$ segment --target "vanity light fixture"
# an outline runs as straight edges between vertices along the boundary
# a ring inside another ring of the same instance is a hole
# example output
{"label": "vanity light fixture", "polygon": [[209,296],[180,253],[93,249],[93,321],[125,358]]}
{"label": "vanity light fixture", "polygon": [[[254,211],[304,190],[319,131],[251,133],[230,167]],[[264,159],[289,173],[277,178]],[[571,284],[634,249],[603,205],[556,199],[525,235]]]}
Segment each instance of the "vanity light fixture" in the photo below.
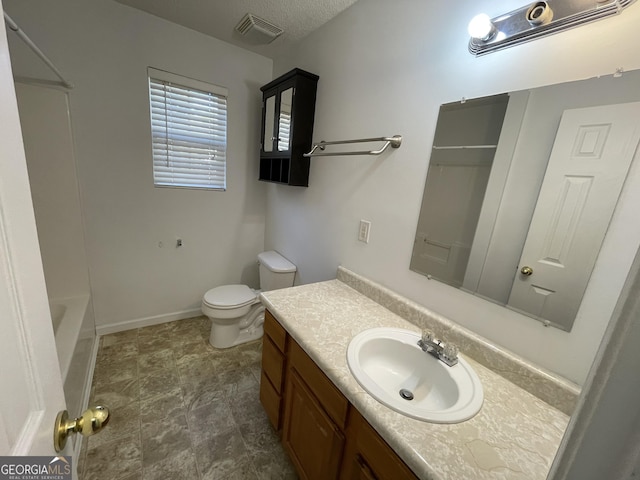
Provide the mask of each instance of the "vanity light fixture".
{"label": "vanity light fixture", "polygon": [[495,26],[488,15],[482,13],[475,16],[470,22],[468,26],[468,33],[473,39],[485,42],[494,37],[497,31]]}
{"label": "vanity light fixture", "polygon": [[495,18],[490,18],[485,14],[478,15],[471,20],[468,28],[471,38],[469,42],[469,50],[473,55],[478,56],[566,30],[584,24],[620,13],[636,0],[554,0],[535,2]]}

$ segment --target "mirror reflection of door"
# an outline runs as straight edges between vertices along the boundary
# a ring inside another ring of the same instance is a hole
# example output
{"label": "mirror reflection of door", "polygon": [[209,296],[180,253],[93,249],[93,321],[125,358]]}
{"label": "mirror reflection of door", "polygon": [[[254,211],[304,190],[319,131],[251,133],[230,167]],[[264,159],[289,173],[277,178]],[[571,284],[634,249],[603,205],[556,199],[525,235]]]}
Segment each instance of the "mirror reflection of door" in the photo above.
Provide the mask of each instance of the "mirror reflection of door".
{"label": "mirror reflection of door", "polygon": [[278,137],[277,148],[279,152],[290,151],[290,138],[291,116],[293,97],[293,87],[281,92],[280,101],[280,105],[278,121]]}
{"label": "mirror reflection of door", "polygon": [[640,102],[625,104],[568,110],[562,116],[519,265],[507,306],[548,321],[567,330],[567,319],[575,318],[640,138]]}

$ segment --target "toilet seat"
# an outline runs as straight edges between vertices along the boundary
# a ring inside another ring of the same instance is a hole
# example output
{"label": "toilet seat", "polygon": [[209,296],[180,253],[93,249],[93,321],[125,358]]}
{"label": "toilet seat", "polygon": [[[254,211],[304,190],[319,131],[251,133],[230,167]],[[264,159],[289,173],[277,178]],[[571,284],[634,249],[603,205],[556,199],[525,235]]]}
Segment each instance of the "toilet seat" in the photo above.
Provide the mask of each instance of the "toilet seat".
{"label": "toilet seat", "polygon": [[221,310],[234,309],[250,305],[256,301],[257,297],[256,293],[252,289],[245,285],[225,285],[211,289],[204,294],[203,303],[210,307]]}

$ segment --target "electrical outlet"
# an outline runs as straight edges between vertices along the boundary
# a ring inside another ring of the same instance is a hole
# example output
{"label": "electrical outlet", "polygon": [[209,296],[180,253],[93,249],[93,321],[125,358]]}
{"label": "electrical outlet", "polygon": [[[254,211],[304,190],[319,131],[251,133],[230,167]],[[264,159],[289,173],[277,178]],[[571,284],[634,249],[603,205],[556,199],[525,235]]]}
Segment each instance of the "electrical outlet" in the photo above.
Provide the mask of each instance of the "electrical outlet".
{"label": "electrical outlet", "polygon": [[371,223],[370,221],[362,220],[360,220],[358,236],[358,240],[368,244],[369,240],[369,237],[370,233]]}

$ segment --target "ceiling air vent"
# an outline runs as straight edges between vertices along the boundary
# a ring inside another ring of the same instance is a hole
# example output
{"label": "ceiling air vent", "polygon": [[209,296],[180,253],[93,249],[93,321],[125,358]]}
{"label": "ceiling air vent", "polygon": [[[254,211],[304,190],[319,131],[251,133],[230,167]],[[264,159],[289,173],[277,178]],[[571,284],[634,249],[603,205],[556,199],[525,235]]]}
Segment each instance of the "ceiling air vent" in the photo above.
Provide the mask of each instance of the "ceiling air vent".
{"label": "ceiling air vent", "polygon": [[253,44],[266,44],[270,43],[285,31],[283,29],[261,18],[249,13],[247,13],[234,29],[243,35],[246,41]]}

